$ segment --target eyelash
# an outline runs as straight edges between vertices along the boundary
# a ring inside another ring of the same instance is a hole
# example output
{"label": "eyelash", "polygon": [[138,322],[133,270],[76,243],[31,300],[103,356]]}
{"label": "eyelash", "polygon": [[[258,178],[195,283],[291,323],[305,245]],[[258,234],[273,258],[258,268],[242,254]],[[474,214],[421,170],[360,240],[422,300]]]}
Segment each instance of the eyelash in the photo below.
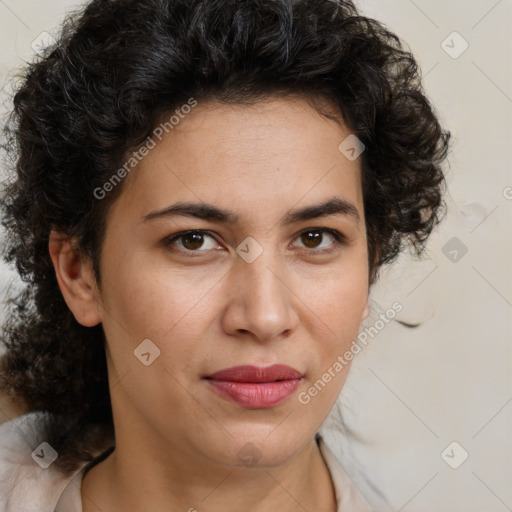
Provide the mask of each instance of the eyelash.
{"label": "eyelash", "polygon": [[[327,233],[333,236],[335,241],[329,249],[315,249],[301,248],[302,251],[306,251],[310,253],[330,254],[346,244],[346,237],[340,232],[334,229],[329,228],[313,227],[314,228],[309,228],[300,232],[295,238],[299,238],[306,233],[313,232]],[[189,230],[187,231],[179,232],[163,240],[164,247],[170,247],[174,242],[187,235],[193,234],[210,236],[216,240],[216,239],[212,232],[205,230]],[[174,249],[178,252],[191,254],[194,253],[206,253],[210,250],[202,251],[198,250],[194,251],[192,250]]]}

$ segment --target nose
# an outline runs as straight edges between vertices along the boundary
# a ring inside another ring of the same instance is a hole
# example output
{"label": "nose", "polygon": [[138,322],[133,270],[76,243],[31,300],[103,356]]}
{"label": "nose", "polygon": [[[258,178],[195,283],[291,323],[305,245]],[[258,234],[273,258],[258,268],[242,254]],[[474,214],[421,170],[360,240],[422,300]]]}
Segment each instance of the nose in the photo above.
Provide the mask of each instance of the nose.
{"label": "nose", "polygon": [[237,260],[226,279],[228,300],[222,316],[222,327],[227,334],[238,336],[243,335],[252,337],[261,342],[267,342],[279,337],[289,336],[297,327],[299,319],[296,307],[298,298],[287,282],[286,270],[284,266],[272,261],[263,254],[252,263],[248,263],[241,258]]}

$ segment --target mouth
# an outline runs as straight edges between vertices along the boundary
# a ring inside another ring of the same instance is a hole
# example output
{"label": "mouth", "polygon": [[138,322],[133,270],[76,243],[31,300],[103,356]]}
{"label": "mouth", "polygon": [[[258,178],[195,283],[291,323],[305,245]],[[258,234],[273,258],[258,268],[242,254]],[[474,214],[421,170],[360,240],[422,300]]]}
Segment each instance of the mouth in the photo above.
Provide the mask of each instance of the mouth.
{"label": "mouth", "polygon": [[273,365],[265,368],[247,365],[229,368],[204,377],[211,389],[222,397],[243,407],[253,409],[263,409],[273,407],[283,402],[291,396],[301,383],[303,376],[298,370],[286,365]]}

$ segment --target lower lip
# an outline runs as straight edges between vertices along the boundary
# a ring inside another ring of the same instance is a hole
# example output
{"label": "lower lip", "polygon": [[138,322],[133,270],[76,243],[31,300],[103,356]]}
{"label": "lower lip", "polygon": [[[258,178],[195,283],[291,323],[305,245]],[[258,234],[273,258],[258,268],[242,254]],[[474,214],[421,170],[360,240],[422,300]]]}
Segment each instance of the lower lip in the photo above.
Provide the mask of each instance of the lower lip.
{"label": "lower lip", "polygon": [[299,378],[280,381],[261,383],[246,383],[208,379],[209,384],[219,393],[223,396],[243,407],[250,408],[269,408],[277,405],[283,402],[293,394],[300,384],[302,379]]}

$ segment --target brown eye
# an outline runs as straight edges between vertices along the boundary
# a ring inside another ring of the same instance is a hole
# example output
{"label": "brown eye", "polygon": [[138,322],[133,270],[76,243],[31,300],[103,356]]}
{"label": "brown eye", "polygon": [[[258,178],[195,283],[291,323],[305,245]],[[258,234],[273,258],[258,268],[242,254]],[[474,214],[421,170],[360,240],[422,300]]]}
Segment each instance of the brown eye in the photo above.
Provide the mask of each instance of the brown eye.
{"label": "brown eye", "polygon": [[323,239],[323,233],[316,231],[308,231],[301,234],[301,239],[305,246],[309,248],[314,248],[318,247],[321,243]]}
{"label": "brown eye", "polygon": [[301,243],[300,247],[309,249],[313,252],[326,253],[335,250],[344,244],[346,240],[344,235],[337,230],[322,228],[316,229],[309,229],[301,233],[298,237]]}
{"label": "brown eye", "polygon": [[204,241],[204,234],[190,233],[181,237],[183,247],[184,247],[188,250],[194,250],[198,249],[203,245]]}
{"label": "brown eye", "polygon": [[207,232],[199,231],[191,231],[187,232],[182,232],[174,235],[164,240],[164,245],[182,252],[205,252],[217,248],[218,244],[215,238]]}

